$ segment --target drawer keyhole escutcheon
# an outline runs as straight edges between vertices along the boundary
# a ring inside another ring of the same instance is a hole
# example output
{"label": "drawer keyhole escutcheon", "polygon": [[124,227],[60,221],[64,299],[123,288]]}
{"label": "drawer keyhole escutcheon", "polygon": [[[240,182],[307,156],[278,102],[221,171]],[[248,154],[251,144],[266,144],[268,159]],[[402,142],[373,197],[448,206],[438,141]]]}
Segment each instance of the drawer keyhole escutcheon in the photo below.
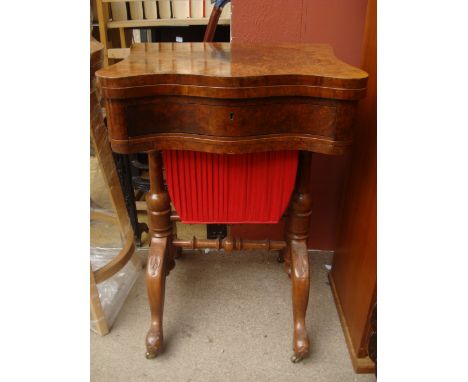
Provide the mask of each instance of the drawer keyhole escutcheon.
{"label": "drawer keyhole escutcheon", "polygon": [[233,121],[234,119],[234,112],[230,112],[229,117],[230,115],[230,120]]}

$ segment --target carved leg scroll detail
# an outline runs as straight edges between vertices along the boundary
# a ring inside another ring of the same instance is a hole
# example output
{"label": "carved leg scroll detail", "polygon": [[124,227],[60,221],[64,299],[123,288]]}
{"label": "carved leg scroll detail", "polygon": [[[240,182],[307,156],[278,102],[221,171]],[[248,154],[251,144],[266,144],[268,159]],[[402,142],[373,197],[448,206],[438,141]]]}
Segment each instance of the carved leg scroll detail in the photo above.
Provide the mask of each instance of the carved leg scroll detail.
{"label": "carved leg scroll detail", "polygon": [[163,348],[163,316],[165,289],[165,282],[167,269],[168,257],[167,238],[153,238],[151,243],[150,250],[148,257],[146,275],[146,280],[148,296],[151,314],[151,325],[146,337],[146,346],[147,350],[146,355],[148,359],[153,358],[160,354]]}

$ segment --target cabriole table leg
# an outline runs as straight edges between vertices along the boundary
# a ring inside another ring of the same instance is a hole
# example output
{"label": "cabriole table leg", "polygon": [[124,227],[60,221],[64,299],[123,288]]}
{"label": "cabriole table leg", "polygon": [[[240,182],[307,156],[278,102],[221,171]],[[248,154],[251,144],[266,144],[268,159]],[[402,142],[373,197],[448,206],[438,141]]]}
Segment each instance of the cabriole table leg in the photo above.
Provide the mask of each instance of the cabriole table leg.
{"label": "cabriole table leg", "polygon": [[146,280],[151,316],[151,324],[146,337],[146,358],[150,359],[155,357],[160,354],[163,348],[163,317],[165,290],[165,285],[167,262],[167,238],[154,238],[151,243],[146,272]]}
{"label": "cabriole table leg", "polygon": [[309,339],[305,323],[305,317],[308,304],[310,280],[309,271],[309,265],[307,249],[307,240],[308,236],[311,212],[311,197],[309,192],[310,174],[310,167],[311,153],[301,151],[300,154],[296,183],[291,202],[290,214],[286,230],[286,235],[288,246],[285,252],[285,265],[292,282],[292,298],[294,327],[293,338],[293,351],[292,362],[298,362],[309,355],[310,346]]}
{"label": "cabriole table leg", "polygon": [[163,317],[165,286],[165,280],[167,275],[174,265],[174,260],[172,257],[172,224],[170,218],[171,211],[169,195],[164,189],[163,183],[162,164],[161,153],[152,151],[149,155],[150,189],[146,198],[148,209],[148,218],[151,240],[146,273],[146,280],[148,296],[151,313],[151,325],[146,337],[147,359],[153,358],[160,354],[163,348]]}

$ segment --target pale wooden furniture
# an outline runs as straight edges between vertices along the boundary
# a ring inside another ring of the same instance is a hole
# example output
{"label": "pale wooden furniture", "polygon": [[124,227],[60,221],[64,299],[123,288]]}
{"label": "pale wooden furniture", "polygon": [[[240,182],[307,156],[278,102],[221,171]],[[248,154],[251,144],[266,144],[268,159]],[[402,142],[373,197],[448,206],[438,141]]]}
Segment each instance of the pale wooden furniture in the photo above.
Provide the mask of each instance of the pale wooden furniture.
{"label": "pale wooden furniture", "polygon": [[105,319],[97,288],[97,284],[106,280],[122,269],[131,260],[135,266],[141,267],[141,262],[135,252],[134,235],[127,212],[123,194],[120,185],[109,141],[107,135],[107,129],[104,123],[100,104],[98,100],[94,75],[95,71],[102,67],[103,57],[103,45],[92,39],[90,43],[91,59],[90,66],[91,77],[90,110],[91,119],[90,124],[90,130],[91,140],[109,192],[110,198],[114,208],[115,214],[104,211],[95,211],[91,213],[91,219],[99,219],[114,222],[118,224],[123,242],[123,247],[119,254],[104,266],[94,272],[90,270],[90,293],[91,317],[96,323],[96,330],[101,336],[109,333],[109,326]]}
{"label": "pale wooden furniture", "polygon": [[[167,1],[158,1],[158,10],[164,9],[164,12],[159,12],[158,18],[154,18],[154,7],[152,6],[155,1],[119,0],[96,0],[97,14],[99,25],[100,40],[104,47],[104,66],[108,65],[109,59],[123,59],[127,57],[129,52],[125,37],[125,28],[145,28],[167,26],[208,25],[212,7],[209,3],[209,0],[206,0],[203,6],[205,10],[203,17],[199,17],[199,3],[193,3],[193,10],[190,8],[194,15],[187,18],[168,18]],[[110,29],[118,29],[120,38],[120,47],[113,47],[109,46],[107,31]],[[229,25],[231,21],[230,18],[230,5],[224,9],[218,22],[218,25]],[[190,4],[190,1],[196,0],[177,0],[178,3],[185,3]],[[127,12],[126,3],[128,3],[130,12]],[[180,8],[178,4],[177,9]]]}

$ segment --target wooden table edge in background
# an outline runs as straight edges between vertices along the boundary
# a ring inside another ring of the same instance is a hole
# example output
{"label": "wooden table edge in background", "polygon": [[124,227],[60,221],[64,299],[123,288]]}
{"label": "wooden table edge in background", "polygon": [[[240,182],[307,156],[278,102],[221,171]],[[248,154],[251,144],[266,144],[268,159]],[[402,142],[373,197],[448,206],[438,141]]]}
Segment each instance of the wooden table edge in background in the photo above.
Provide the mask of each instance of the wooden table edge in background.
{"label": "wooden table edge in background", "polygon": [[90,267],[90,303],[91,317],[96,323],[96,330],[101,336],[109,333],[110,327],[106,321],[100,300],[97,285],[111,277],[118,272],[130,261],[137,267],[141,267],[142,263],[135,251],[135,238],[126,208],[125,203],[113,157],[96,91],[94,76],[94,72],[102,66],[103,60],[103,46],[93,38],[90,43],[91,47],[91,69],[90,119],[90,135],[108,191],[116,215],[98,211],[91,214],[91,218],[108,221],[114,221],[118,224],[123,243],[123,248],[110,262],[95,271]]}

